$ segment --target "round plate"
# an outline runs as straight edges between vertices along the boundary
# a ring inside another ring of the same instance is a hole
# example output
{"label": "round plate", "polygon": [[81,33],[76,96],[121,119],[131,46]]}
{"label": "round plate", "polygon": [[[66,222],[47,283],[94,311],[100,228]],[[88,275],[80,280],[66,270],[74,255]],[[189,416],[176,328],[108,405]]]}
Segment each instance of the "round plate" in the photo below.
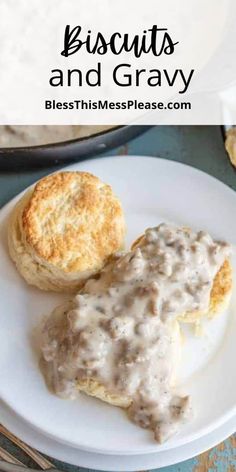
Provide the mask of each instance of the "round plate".
{"label": "round plate", "polygon": [[58,442],[43,435],[39,432],[32,428],[25,422],[23,421],[0,401],[0,410],[1,422],[13,433],[32,447],[49,456],[76,466],[98,470],[112,471],[117,472],[117,470],[127,472],[132,471],[149,470],[169,466],[192,458],[208,450],[223,441],[235,431],[236,417],[233,417],[219,428],[197,440],[192,442],[187,445],[172,449],[169,451],[163,451],[153,454],[147,454],[135,456],[129,455],[120,456],[99,454],[86,452],[66,445],[62,445]]}
{"label": "round plate", "polygon": [[[22,418],[36,428],[55,439],[84,450],[106,454],[143,454],[172,449],[195,440],[219,427],[236,413],[235,391],[236,387],[236,371],[234,367],[234,360],[236,329],[236,320],[232,302],[228,312],[205,324],[205,335],[201,338],[197,338],[189,331],[186,335],[179,385],[180,391],[191,394],[196,414],[195,418],[183,427],[179,434],[163,445],[156,444],[149,432],[141,429],[130,422],[123,411],[84,395],[76,401],[67,401],[59,399],[48,392],[38,368],[38,362],[32,347],[32,331],[44,314],[46,314],[65,297],[42,292],[27,286],[18,274],[8,255],[6,239],[7,218],[15,202],[13,201],[2,210],[0,216],[1,233],[0,256],[1,263],[0,272],[1,294],[0,369],[1,373],[0,396]],[[163,221],[171,221],[177,224],[208,230],[214,237],[226,239],[234,245],[236,236],[236,222],[235,218],[236,194],[223,184],[205,174],[187,166],[169,161],[153,158],[132,156],[132,157],[121,156],[94,160],[72,166],[66,169],[75,170],[84,170],[92,172],[111,185],[123,204],[126,216],[128,231],[128,244],[139,236],[145,228],[156,225]],[[236,267],[235,259],[232,264]]]}

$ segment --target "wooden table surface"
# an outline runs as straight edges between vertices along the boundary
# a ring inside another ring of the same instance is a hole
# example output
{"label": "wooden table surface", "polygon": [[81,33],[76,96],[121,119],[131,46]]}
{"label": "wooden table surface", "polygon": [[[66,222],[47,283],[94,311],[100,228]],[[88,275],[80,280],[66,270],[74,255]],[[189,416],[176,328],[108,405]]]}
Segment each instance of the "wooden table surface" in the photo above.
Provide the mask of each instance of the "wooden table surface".
{"label": "wooden table surface", "polygon": [[[151,129],[141,136],[128,144],[109,152],[109,155],[120,155],[125,154],[148,155],[160,157],[182,162],[191,165],[204,171],[214,176],[228,185],[236,191],[236,172],[230,164],[224,148],[221,131],[219,127],[174,126],[170,127],[164,127],[160,126]],[[158,470],[160,471],[171,472],[211,472],[215,471],[220,472],[236,472],[236,435],[228,439],[223,443],[211,450],[197,457],[180,464]],[[2,206],[26,187],[41,177],[53,171],[54,167],[44,169],[18,173],[0,173],[0,206]],[[55,465],[63,471],[73,472],[83,470],[79,468],[58,462],[54,461]],[[7,446],[10,452],[25,460],[25,458],[2,438],[0,438],[0,446]],[[33,465],[26,461],[26,465]],[[120,470],[117,464],[117,472]]]}

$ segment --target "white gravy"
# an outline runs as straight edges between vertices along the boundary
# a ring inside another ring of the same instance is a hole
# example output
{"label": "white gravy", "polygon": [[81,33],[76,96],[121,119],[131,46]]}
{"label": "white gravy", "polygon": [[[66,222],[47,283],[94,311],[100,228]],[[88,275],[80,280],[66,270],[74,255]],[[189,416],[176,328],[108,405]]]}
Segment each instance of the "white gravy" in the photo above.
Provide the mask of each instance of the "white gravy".
{"label": "white gravy", "polygon": [[103,131],[108,130],[112,126],[92,126],[86,125],[82,126],[72,125],[65,125],[61,126],[51,125],[26,125],[0,125],[0,148],[19,147],[24,147],[42,145],[67,141],[93,135]]}
{"label": "white gravy", "polygon": [[136,424],[153,431],[156,441],[162,442],[169,438],[189,416],[191,408],[188,397],[182,397],[175,393],[173,386],[181,343],[176,318],[181,314],[198,310],[207,312],[214,278],[230,252],[230,248],[226,243],[213,241],[208,233],[181,229],[169,225],[163,224],[153,229],[148,229],[136,248],[112,261],[101,273],[99,279],[92,279],[87,282],[82,293],[76,296],[71,305],[59,314],[57,310],[48,318],[43,327],[42,353],[44,374],[51,389],[60,396],[73,398],[78,395],[77,384],[82,380],[93,379],[106,387],[107,392],[130,398],[129,416]]}

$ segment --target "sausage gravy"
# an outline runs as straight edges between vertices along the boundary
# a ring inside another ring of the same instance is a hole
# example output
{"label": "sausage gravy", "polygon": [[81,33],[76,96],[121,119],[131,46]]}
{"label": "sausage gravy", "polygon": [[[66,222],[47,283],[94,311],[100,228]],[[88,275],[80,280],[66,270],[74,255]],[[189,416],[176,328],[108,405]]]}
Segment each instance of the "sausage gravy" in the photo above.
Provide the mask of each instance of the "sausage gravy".
{"label": "sausage gravy", "polygon": [[191,409],[189,397],[177,395],[173,386],[181,345],[177,317],[184,313],[198,310],[207,312],[214,278],[230,252],[230,248],[226,243],[215,241],[206,233],[177,228],[171,225],[162,224],[156,228],[148,229],[137,245],[130,252],[120,255],[105,267],[98,278],[89,280],[82,291],[68,306],[56,311],[45,321],[42,332],[42,368],[50,388],[58,395],[68,398],[75,398],[78,394],[78,385],[81,380],[91,379],[105,386],[107,392],[127,397],[129,401],[128,414],[132,421],[144,428],[152,430],[157,441],[162,442],[169,438],[189,416]]}

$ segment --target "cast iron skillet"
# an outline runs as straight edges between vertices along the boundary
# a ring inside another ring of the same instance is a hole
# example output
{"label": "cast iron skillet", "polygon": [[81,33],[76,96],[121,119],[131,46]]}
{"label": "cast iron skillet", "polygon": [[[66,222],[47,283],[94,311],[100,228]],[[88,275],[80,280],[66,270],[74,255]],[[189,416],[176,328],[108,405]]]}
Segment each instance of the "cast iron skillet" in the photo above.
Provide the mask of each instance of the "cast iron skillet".
{"label": "cast iron skillet", "polygon": [[0,171],[11,171],[31,169],[39,167],[60,165],[86,159],[87,158],[109,150],[125,143],[149,129],[151,126],[133,125],[121,126],[86,137],[64,142],[47,145],[29,147],[11,148],[0,148]]}

